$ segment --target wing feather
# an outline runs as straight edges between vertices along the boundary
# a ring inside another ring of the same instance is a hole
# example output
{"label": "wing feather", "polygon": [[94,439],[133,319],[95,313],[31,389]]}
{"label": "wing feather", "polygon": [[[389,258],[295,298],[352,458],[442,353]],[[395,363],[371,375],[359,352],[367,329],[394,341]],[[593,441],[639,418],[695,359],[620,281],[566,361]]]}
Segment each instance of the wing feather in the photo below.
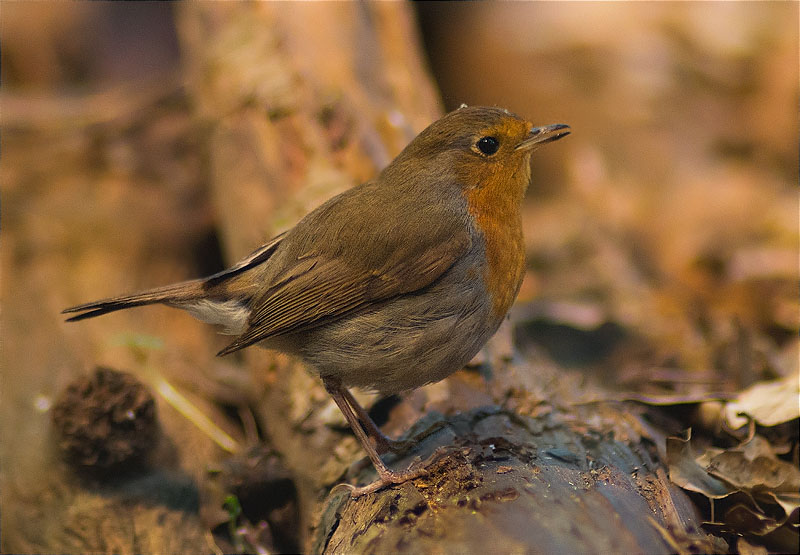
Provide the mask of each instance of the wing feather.
{"label": "wing feather", "polygon": [[398,245],[374,267],[352,264],[340,257],[303,253],[295,258],[296,262],[280,274],[263,294],[254,300],[248,326],[244,333],[218,354],[225,355],[274,336],[309,329],[401,294],[417,291],[431,284],[451,267],[470,248],[471,240],[466,229],[456,232],[443,228],[441,232],[428,237],[420,237],[414,246],[407,241]]}

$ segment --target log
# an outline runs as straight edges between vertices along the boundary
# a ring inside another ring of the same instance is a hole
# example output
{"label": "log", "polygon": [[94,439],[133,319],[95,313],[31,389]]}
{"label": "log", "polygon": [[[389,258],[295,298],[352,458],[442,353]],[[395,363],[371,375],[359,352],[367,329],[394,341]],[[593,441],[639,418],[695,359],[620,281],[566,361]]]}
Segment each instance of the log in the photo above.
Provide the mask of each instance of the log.
{"label": "log", "polygon": [[700,530],[700,522],[687,498],[668,482],[662,469],[639,442],[619,440],[600,429],[588,430],[554,412],[535,418],[497,407],[483,407],[446,418],[439,416],[422,420],[416,425],[424,439],[413,441],[418,446],[409,454],[427,457],[436,446],[444,451],[430,467],[430,475],[374,495],[349,500],[349,490],[340,488],[326,500],[312,552],[338,553],[429,552],[444,549],[460,553],[633,553],[714,552],[715,544]]}

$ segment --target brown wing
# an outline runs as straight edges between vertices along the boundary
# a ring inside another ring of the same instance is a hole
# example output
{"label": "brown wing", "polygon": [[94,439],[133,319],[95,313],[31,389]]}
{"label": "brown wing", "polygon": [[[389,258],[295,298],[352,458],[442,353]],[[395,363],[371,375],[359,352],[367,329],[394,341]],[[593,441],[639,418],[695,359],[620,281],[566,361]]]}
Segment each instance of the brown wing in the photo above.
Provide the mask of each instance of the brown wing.
{"label": "brown wing", "polygon": [[327,321],[397,295],[418,290],[432,283],[469,250],[471,241],[466,229],[455,233],[442,231],[439,236],[421,237],[412,245],[407,241],[398,245],[387,255],[364,265],[353,264],[342,257],[318,254],[298,256],[295,264],[281,274],[264,294],[254,301],[248,329],[231,344],[217,354],[225,355],[273,336],[315,327]]}

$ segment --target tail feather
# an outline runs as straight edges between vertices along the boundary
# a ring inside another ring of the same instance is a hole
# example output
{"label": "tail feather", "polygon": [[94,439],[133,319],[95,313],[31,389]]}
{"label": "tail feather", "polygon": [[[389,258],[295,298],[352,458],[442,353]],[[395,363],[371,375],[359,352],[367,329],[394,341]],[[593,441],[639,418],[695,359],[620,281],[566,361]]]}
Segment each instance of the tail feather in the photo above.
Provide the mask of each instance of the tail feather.
{"label": "tail feather", "polygon": [[116,311],[134,307],[155,304],[179,305],[199,298],[204,295],[203,280],[193,280],[127,295],[99,300],[68,308],[62,311],[62,314],[79,313],[70,317],[66,321],[77,321],[98,316]]}
{"label": "tail feather", "polygon": [[182,282],[137,293],[94,301],[65,309],[62,314],[77,313],[67,319],[68,322],[91,318],[116,311],[134,307],[159,303],[187,310],[196,317],[206,322],[220,324],[232,331],[243,327],[249,313],[247,306],[253,292],[253,285],[250,279],[244,277],[246,273],[266,263],[281,243],[287,232],[285,232],[276,236],[230,268],[206,278]]}

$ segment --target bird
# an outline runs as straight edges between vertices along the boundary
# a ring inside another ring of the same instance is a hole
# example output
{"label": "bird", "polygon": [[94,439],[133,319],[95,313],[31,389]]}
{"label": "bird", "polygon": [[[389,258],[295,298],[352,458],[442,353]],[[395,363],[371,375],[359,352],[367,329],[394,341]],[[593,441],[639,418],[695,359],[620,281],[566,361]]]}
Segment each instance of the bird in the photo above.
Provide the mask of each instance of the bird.
{"label": "bird", "polygon": [[275,237],[226,270],[207,277],[73,306],[62,311],[76,321],[138,306],[160,304],[183,309],[201,321],[222,326],[222,332],[236,337],[217,354],[223,356],[254,345],[297,356],[318,377],[344,416],[378,473],[376,482],[352,490],[355,497],[420,476],[426,469],[412,466],[404,471],[390,470],[379,456],[397,443],[385,436],[349,391],[350,387],[396,395],[443,379],[468,363],[500,326],[520,290],[526,265],[522,227],[522,203],[531,179],[530,159],[534,149],[567,136],[571,128],[563,123],[538,127],[505,108],[461,105],[426,127],[373,179],[337,195],[307,214],[293,227]]}

